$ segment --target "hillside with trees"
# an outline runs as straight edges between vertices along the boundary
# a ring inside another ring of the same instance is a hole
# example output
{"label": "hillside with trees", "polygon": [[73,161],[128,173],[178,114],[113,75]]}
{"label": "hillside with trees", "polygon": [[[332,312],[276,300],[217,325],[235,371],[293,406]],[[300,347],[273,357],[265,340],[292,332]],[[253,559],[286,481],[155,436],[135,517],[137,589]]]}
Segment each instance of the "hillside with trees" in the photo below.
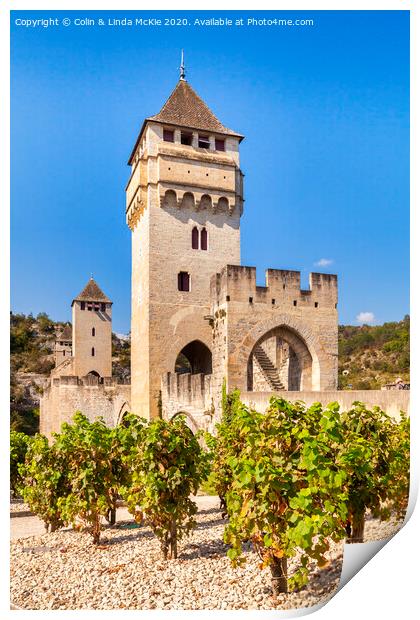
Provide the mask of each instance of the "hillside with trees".
{"label": "hillside with trees", "polygon": [[[47,314],[41,313],[36,316],[11,313],[11,401],[10,412],[12,429],[33,435],[39,428],[39,399],[47,384],[50,371],[54,366],[54,340],[67,323],[53,321]],[[409,383],[409,370],[410,360],[409,351],[410,319],[407,315],[402,321],[386,323],[379,326],[339,326],[339,389],[377,389],[400,378]],[[113,374],[117,379],[130,380],[130,337],[113,333],[112,338],[112,354]]]}
{"label": "hillside with trees", "polygon": [[339,389],[379,389],[386,384],[395,382],[399,377],[408,384],[410,380],[410,318],[407,314],[402,321],[385,323],[377,326],[339,326]]}

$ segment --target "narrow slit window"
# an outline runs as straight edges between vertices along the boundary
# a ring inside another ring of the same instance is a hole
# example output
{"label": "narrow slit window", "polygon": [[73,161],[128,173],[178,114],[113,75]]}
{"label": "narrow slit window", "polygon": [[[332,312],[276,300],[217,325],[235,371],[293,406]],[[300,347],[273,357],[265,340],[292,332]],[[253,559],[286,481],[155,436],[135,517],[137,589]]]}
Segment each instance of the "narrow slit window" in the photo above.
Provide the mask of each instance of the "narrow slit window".
{"label": "narrow slit window", "polygon": [[199,232],[196,226],[192,230],[192,249],[198,249],[199,247]]}
{"label": "narrow slit window", "polygon": [[198,142],[199,149],[200,148],[210,149],[210,143],[209,136],[203,135],[199,135]]}
{"label": "narrow slit window", "polygon": [[91,352],[91,356],[94,357],[95,355],[95,349],[96,348],[92,347]]}
{"label": "narrow slit window", "polygon": [[293,302],[293,306],[297,306],[297,300],[294,300]]}
{"label": "narrow slit window", "polygon": [[178,289],[179,291],[188,292],[190,291],[190,276],[188,272],[179,272],[178,277]]}
{"label": "narrow slit window", "polygon": [[104,312],[106,311],[106,305],[105,303],[101,303],[101,311]]}
{"label": "narrow slit window", "polygon": [[164,129],[163,132],[163,140],[169,142],[174,142],[174,130]]}
{"label": "narrow slit window", "polygon": [[93,327],[92,330],[92,336],[95,337],[95,327]]}
{"label": "narrow slit window", "polygon": [[81,303],[81,310],[84,311],[85,309],[85,303],[83,300]]}
{"label": "narrow slit window", "polygon": [[201,250],[207,250],[208,248],[208,237],[206,228],[203,228],[201,231]]}
{"label": "narrow slit window", "polygon": [[192,144],[193,134],[190,132],[181,132],[181,144],[191,146]]}
{"label": "narrow slit window", "polygon": [[225,140],[221,139],[215,139],[215,149],[218,151],[225,151]]}
{"label": "narrow slit window", "polygon": [[315,308],[318,308],[318,302],[315,302],[314,306],[315,304]]}
{"label": "narrow slit window", "polygon": [[67,355],[66,354],[66,352],[64,349],[63,351],[63,356]]}
{"label": "narrow slit window", "polygon": [[253,297],[249,297],[249,303],[252,304],[253,302]]}

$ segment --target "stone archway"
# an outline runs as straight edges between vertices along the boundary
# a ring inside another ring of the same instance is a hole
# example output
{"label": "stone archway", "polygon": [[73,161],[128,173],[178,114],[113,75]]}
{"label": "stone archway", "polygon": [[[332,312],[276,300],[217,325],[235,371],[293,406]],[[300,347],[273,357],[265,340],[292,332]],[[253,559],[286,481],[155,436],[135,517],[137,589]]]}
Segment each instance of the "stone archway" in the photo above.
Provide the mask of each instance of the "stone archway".
{"label": "stone archway", "polygon": [[318,338],[308,327],[304,322],[299,319],[286,314],[281,314],[266,320],[257,322],[244,336],[240,344],[236,347],[229,364],[229,389],[236,387],[246,392],[249,384],[249,361],[255,346],[264,341],[267,335],[281,337],[296,355],[301,373],[300,389],[315,391],[326,389],[321,369],[329,366],[329,358],[320,343]]}
{"label": "stone archway", "polygon": [[279,391],[283,390],[298,391],[312,389],[312,371],[313,361],[312,356],[305,342],[296,332],[285,326],[279,326],[265,333],[255,344],[248,359],[247,370],[247,391]]}
{"label": "stone archway", "polygon": [[125,401],[121,406],[116,417],[116,420],[115,424],[116,426],[123,423],[124,419],[124,416],[130,412],[129,405],[127,401]]}
{"label": "stone archway", "polygon": [[193,434],[196,434],[197,431],[198,433],[199,427],[197,423],[192,415],[185,411],[178,411],[178,412],[171,416],[170,420],[172,420],[180,416],[185,416],[187,424]]}
{"label": "stone archway", "polygon": [[212,374],[212,354],[210,349],[200,340],[194,340],[185,345],[178,354],[175,363],[175,372],[180,373],[187,373],[196,374],[200,373],[205,374]]}

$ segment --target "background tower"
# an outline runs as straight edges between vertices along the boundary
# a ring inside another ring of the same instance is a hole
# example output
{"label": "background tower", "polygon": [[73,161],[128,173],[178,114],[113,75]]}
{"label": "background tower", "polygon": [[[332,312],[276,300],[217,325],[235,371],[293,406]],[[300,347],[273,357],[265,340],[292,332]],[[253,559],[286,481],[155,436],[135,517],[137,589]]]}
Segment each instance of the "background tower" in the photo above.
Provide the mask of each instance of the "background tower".
{"label": "background tower", "polygon": [[72,302],[72,341],[73,373],[80,377],[90,373],[104,377],[111,377],[112,373],[112,302],[102,291],[92,277],[83,290]]}
{"label": "background tower", "polygon": [[61,333],[58,334],[56,338],[54,350],[55,358],[55,365],[56,367],[66,360],[72,356],[72,328],[70,325],[66,325]]}
{"label": "background tower", "polygon": [[228,263],[240,264],[240,219],[243,207],[242,174],[239,167],[239,144],[244,137],[224,126],[185,80],[185,70],[182,65],[180,80],[159,114],[145,119],[130,157],[131,173],[127,188],[126,218],[132,233],[132,245],[131,408],[134,413],[147,417],[157,415],[161,376],[165,372],[180,370],[180,361],[195,372],[211,372],[212,354],[212,332],[206,317],[210,309],[210,277]]}

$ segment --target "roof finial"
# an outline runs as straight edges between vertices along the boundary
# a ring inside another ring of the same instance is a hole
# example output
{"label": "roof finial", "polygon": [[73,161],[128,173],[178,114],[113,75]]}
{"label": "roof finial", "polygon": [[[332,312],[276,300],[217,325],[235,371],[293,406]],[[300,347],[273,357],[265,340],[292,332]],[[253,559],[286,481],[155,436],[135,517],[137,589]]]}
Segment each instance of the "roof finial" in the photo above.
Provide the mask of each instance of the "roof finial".
{"label": "roof finial", "polygon": [[180,80],[185,80],[185,75],[184,56],[184,50],[182,49],[181,53],[181,57],[180,74]]}

